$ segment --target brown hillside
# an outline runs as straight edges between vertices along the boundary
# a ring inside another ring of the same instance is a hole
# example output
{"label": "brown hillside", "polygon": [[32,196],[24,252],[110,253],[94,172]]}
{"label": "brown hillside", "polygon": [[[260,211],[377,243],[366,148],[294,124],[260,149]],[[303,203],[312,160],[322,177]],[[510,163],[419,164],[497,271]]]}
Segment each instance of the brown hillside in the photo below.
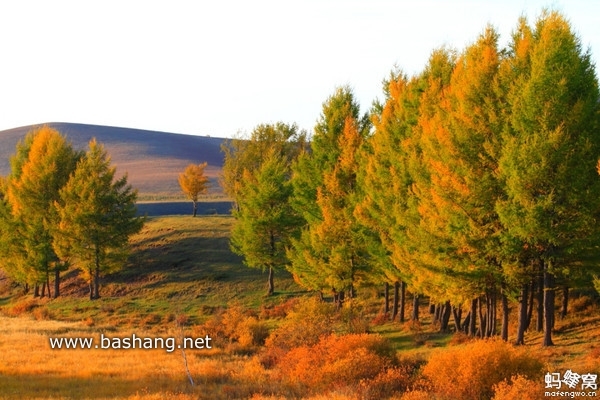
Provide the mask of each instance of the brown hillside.
{"label": "brown hillside", "polygon": [[[223,156],[219,148],[224,139],[126,128],[66,123],[48,123],[47,125],[56,129],[66,136],[73,144],[75,148],[85,149],[89,141],[94,137],[100,142],[104,144],[116,167],[118,176],[127,173],[131,184],[138,189],[142,197],[153,196],[172,196],[181,194],[176,177],[189,163],[208,162],[206,172],[213,182],[211,193],[221,193],[217,182],[223,163]],[[14,154],[16,145],[28,132],[39,126],[26,126],[0,132],[0,176],[7,176],[10,172],[9,158]]]}

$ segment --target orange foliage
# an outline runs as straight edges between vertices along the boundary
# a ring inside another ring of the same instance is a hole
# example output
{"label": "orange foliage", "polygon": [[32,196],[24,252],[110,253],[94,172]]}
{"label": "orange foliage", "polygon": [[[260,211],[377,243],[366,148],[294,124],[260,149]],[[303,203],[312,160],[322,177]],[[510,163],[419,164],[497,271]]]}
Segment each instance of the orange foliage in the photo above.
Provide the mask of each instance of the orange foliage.
{"label": "orange foliage", "polygon": [[515,347],[500,340],[481,340],[463,347],[454,347],[432,353],[431,357],[423,369],[423,375],[431,385],[431,392],[445,399],[471,399],[492,398],[494,386],[518,374],[533,379],[543,377],[542,370],[543,366],[540,361],[526,353],[525,349]]}
{"label": "orange foliage", "polygon": [[379,386],[383,386],[390,380],[385,378],[387,372],[396,362],[393,350],[388,342],[379,335],[359,334],[351,334],[342,336],[333,335],[325,336],[315,345],[297,347],[293,349],[280,359],[278,366],[283,378],[299,386],[315,391],[346,385],[351,382],[357,382],[362,380],[365,387],[369,385],[367,381],[378,377]]}

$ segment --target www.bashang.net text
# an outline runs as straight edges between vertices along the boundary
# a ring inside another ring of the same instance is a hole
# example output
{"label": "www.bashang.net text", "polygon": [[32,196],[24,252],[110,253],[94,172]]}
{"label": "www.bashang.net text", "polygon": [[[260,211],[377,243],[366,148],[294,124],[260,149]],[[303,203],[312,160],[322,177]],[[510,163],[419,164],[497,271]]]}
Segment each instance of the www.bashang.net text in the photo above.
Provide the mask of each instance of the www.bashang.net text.
{"label": "www.bashang.net text", "polygon": [[159,337],[143,337],[132,334],[131,336],[111,337],[101,334],[99,338],[89,337],[49,337],[49,341],[51,349],[118,349],[126,350],[135,349],[164,349],[168,352],[172,352],[177,349],[212,349],[211,337],[208,335],[196,338],[184,337],[179,341],[174,337],[169,337],[165,338]]}

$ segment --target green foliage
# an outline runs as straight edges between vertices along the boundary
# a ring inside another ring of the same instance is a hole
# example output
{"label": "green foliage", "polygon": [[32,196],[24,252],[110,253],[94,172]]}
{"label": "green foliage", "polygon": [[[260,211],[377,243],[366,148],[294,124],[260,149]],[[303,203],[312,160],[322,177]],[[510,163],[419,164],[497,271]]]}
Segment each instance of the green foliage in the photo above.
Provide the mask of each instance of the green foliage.
{"label": "green foliage", "polygon": [[85,274],[90,286],[90,299],[99,298],[99,280],[101,275],[120,269],[127,258],[129,237],[143,227],[143,219],[136,216],[135,204],[137,192],[127,185],[127,176],[114,180],[115,168],[110,166],[110,161],[103,146],[92,140],[89,144],[89,149],[83,159],[78,163],[75,171],[65,186],[60,192],[61,202],[56,204],[60,220],[59,230],[60,240],[55,247],[64,258],[69,257]]}
{"label": "green foliage", "polygon": [[223,171],[223,184],[226,191],[236,201],[236,208],[232,211],[236,221],[231,237],[231,245],[234,252],[244,256],[246,265],[252,268],[258,268],[269,271],[268,294],[274,293],[273,275],[275,270],[283,268],[287,263],[286,248],[301,222],[297,214],[291,206],[289,200],[293,190],[289,182],[291,163],[304,148],[304,134],[298,131],[296,126],[279,123],[274,125],[260,125],[253,131],[250,139],[246,141],[236,140],[223,148],[225,155],[225,163]]}
{"label": "green foliage", "polygon": [[17,151],[11,160],[12,172],[4,184],[1,215],[2,223],[7,230],[3,234],[3,250],[7,260],[7,272],[20,283],[48,283],[50,270],[63,270],[66,265],[54,250],[58,217],[54,204],[60,200],[59,191],[66,183],[74,169],[77,161],[81,156],[59,132],[46,126],[29,133],[25,139],[17,145]]}

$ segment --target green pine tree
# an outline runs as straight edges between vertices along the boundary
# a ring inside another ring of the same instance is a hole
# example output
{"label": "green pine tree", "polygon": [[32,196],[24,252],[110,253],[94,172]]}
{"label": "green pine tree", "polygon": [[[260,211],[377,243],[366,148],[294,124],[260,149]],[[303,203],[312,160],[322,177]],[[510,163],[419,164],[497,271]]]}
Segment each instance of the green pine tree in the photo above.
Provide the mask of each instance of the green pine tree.
{"label": "green pine tree", "polygon": [[56,208],[60,217],[59,234],[55,247],[58,253],[65,257],[71,258],[74,264],[81,270],[88,281],[90,292],[90,299],[100,298],[100,279],[102,275],[121,269],[127,259],[129,237],[143,227],[143,218],[136,217],[135,202],[138,194],[127,182],[127,175],[115,180],[115,168],[110,166],[110,159],[103,147],[93,139],[89,144],[89,149],[78,163],[75,171],[60,193],[61,202],[56,202]]}

